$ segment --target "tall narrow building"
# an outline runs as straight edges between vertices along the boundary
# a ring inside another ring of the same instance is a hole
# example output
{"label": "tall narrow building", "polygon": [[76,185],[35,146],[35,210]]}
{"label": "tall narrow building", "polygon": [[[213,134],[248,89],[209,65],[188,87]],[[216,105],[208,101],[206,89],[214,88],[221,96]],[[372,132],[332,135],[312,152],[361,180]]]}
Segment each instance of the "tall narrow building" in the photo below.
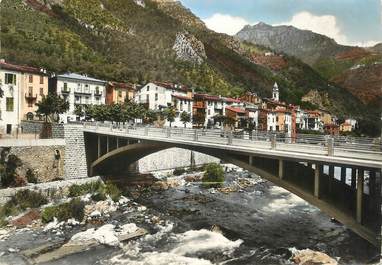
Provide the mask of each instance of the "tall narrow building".
{"label": "tall narrow building", "polygon": [[273,100],[278,102],[279,100],[279,90],[277,82],[275,82],[275,83],[272,90],[272,98]]}

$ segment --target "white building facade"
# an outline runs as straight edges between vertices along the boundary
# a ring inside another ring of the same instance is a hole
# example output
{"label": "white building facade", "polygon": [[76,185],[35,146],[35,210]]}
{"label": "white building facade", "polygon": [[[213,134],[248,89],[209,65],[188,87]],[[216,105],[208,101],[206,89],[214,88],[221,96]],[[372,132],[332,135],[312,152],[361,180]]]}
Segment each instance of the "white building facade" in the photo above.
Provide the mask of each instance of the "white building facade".
{"label": "white building facade", "polygon": [[20,102],[21,94],[22,80],[23,73],[2,68],[0,70],[0,84],[3,95],[0,99],[0,134],[13,134],[17,131],[21,117],[21,106]]}
{"label": "white building facade", "polygon": [[105,104],[106,88],[106,81],[100,80],[83,75],[78,74],[74,73],[66,73],[68,74],[58,75],[50,80],[51,84],[50,88],[53,92],[67,100],[69,103],[69,109],[65,114],[60,115],[60,121],[66,122],[71,121],[75,121],[78,117],[74,113],[76,105],[98,105]]}
{"label": "white building facade", "polygon": [[[169,83],[155,82],[151,82],[137,90],[135,97],[135,102],[139,104],[144,104],[148,109],[156,111],[160,111],[170,107],[174,108],[176,112],[175,121],[171,123],[171,126],[176,127],[184,127],[185,124],[181,121],[181,113],[184,112],[189,113],[191,120],[188,124],[187,122],[185,127],[192,128],[192,116],[193,104],[192,91],[186,87],[181,85]],[[170,126],[170,124],[166,119],[165,126]]]}

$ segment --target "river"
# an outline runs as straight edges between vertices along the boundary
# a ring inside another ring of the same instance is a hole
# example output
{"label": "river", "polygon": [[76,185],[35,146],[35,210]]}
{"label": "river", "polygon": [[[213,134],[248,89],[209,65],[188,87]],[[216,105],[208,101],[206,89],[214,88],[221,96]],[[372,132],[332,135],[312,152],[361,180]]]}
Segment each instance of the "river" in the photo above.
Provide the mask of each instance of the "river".
{"label": "river", "polygon": [[[164,190],[157,190],[129,187],[129,192],[137,194],[136,201],[148,208],[138,211],[127,211],[114,213],[109,219],[109,223],[134,223],[148,230],[149,234],[138,239],[127,242],[120,248],[102,246],[49,263],[53,265],[85,264],[120,265],[197,265],[220,264],[236,265],[267,264],[295,264],[290,260],[293,250],[307,248],[323,252],[336,259],[342,264],[364,264],[376,255],[376,249],[367,242],[298,197],[254,175],[233,166],[229,164],[224,187],[236,187],[234,191],[207,188],[197,182],[185,182],[181,176],[177,178],[182,185]],[[8,242],[15,244],[18,239],[31,240],[43,240],[44,234],[31,236],[31,232],[24,232],[10,238]],[[166,173],[157,175],[166,178]]]}

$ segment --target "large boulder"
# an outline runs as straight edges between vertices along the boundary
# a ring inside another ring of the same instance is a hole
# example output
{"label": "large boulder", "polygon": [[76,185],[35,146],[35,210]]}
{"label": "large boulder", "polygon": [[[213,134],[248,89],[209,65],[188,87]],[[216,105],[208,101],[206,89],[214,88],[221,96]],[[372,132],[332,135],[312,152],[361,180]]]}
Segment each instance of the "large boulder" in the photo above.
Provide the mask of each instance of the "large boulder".
{"label": "large boulder", "polygon": [[330,257],[327,254],[320,252],[307,249],[305,250],[301,250],[296,252],[293,257],[293,260],[296,264],[301,265],[337,265],[338,263],[336,260]]}

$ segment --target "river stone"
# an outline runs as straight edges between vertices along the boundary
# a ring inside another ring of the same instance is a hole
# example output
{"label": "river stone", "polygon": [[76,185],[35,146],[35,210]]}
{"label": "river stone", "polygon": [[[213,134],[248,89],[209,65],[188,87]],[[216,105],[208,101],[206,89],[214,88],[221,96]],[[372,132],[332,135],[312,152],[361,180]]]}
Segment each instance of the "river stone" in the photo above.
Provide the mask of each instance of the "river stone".
{"label": "river stone", "polygon": [[338,262],[324,253],[307,249],[299,251],[294,255],[293,260],[296,264],[301,265],[336,265],[339,263]]}

